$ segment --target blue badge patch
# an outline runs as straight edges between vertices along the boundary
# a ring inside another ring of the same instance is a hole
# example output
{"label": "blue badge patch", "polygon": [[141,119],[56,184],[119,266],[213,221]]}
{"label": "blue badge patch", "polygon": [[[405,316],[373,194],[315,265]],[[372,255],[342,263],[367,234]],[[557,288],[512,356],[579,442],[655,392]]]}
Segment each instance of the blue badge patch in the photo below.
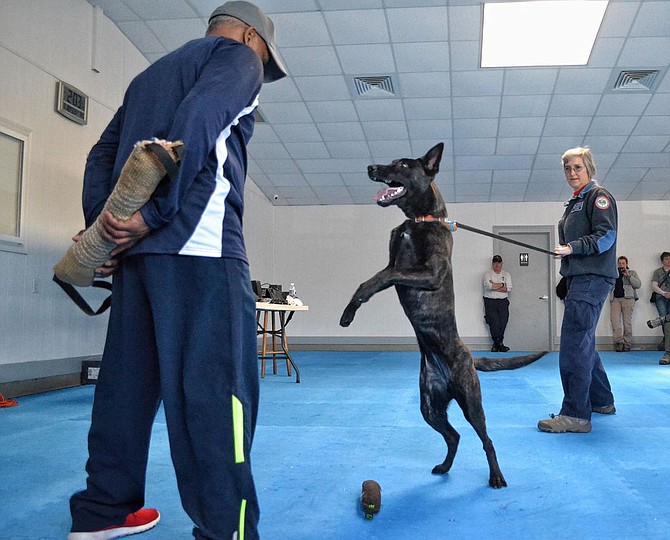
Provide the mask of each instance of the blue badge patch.
{"label": "blue badge patch", "polygon": [[571,213],[577,212],[582,210],[583,208],[583,201],[580,201],[576,203],[571,211]]}
{"label": "blue badge patch", "polygon": [[598,209],[603,210],[607,210],[610,206],[610,200],[605,196],[598,196],[595,201],[595,205]]}

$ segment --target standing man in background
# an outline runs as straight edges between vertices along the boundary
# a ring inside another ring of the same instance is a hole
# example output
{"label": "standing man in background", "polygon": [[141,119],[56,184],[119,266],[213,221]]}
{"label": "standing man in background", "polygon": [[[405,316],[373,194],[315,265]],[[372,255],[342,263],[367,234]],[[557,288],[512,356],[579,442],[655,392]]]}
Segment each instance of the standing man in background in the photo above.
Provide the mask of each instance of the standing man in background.
{"label": "standing man in background", "polygon": [[256,424],[259,397],[255,311],[242,228],[248,144],[254,130],[254,113],[262,85],[287,75],[276,51],[273,22],[258,8],[249,2],[231,1],[213,11],[206,34],[156,61],[131,82],[120,108],[88,156],[84,180],[83,204],[87,227],[97,218],[136,142],[153,138],[183,141],[185,150],[177,178],[158,187],[150,201],[126,221],[118,221],[108,212],[102,213],[102,238],[117,245],[113,260],[97,271],[105,275],[114,273],[112,308],[99,378],[96,387],[89,435],[86,489],[71,496],[72,526],[69,540],[104,540],[143,532],[155,526],[161,517],[156,509],[144,508],[146,472],[152,426],[161,401],[164,405],[172,458],[182,505],[194,523],[194,538],[212,540],[256,540],[259,509],[249,458]]}
{"label": "standing man in background", "polygon": [[619,274],[615,282],[615,286],[610,294],[610,315],[613,331],[613,344],[615,352],[629,352],[631,349],[632,331],[632,320],[635,303],[638,299],[637,291],[641,286],[641,281],[636,272],[628,268],[628,259],[624,256],[619,256],[617,260],[618,272]]}
{"label": "standing man in background", "polygon": [[485,311],[485,319],[489,327],[491,337],[494,342],[490,352],[508,352],[510,348],[504,345],[504,335],[509,318],[509,304],[508,295],[512,288],[512,282],[511,275],[507,272],[503,270],[503,261],[501,255],[493,255],[491,268],[484,273],[483,280],[483,295]]}

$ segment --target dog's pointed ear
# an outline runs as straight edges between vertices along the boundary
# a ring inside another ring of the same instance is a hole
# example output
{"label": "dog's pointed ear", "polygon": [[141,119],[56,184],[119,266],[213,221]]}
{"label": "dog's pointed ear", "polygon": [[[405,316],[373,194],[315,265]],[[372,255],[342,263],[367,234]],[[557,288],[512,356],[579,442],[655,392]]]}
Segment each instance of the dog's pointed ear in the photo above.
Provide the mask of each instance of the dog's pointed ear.
{"label": "dog's pointed ear", "polygon": [[425,168],[428,174],[435,176],[439,171],[439,166],[442,156],[444,147],[444,143],[441,142],[429,150],[426,154],[422,159]]}

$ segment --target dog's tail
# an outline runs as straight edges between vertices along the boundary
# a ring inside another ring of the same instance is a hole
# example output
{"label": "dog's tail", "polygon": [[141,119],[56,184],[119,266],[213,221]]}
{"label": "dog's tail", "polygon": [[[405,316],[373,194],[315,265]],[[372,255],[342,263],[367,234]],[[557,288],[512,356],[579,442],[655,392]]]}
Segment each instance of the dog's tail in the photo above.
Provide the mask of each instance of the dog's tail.
{"label": "dog's tail", "polygon": [[476,370],[481,371],[487,371],[510,370],[526,366],[532,363],[547,354],[547,351],[543,351],[536,353],[522,356],[504,357],[498,357],[494,358],[488,357],[482,357],[474,358],[475,366]]}

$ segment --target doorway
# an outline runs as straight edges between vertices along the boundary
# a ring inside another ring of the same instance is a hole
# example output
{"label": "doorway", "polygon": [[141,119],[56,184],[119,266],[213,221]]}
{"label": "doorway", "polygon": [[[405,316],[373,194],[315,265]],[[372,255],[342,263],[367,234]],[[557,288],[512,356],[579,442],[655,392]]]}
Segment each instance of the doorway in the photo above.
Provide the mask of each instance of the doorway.
{"label": "doorway", "polygon": [[[513,288],[510,294],[510,318],[505,334],[505,344],[513,350],[528,351],[552,350],[555,339],[554,317],[556,301],[554,282],[554,259],[549,255],[520,246],[499,240],[494,240],[494,252],[502,256],[505,270],[511,274]],[[553,244],[554,227],[548,226],[499,226],[494,228],[495,234],[547,250],[553,250]]]}

